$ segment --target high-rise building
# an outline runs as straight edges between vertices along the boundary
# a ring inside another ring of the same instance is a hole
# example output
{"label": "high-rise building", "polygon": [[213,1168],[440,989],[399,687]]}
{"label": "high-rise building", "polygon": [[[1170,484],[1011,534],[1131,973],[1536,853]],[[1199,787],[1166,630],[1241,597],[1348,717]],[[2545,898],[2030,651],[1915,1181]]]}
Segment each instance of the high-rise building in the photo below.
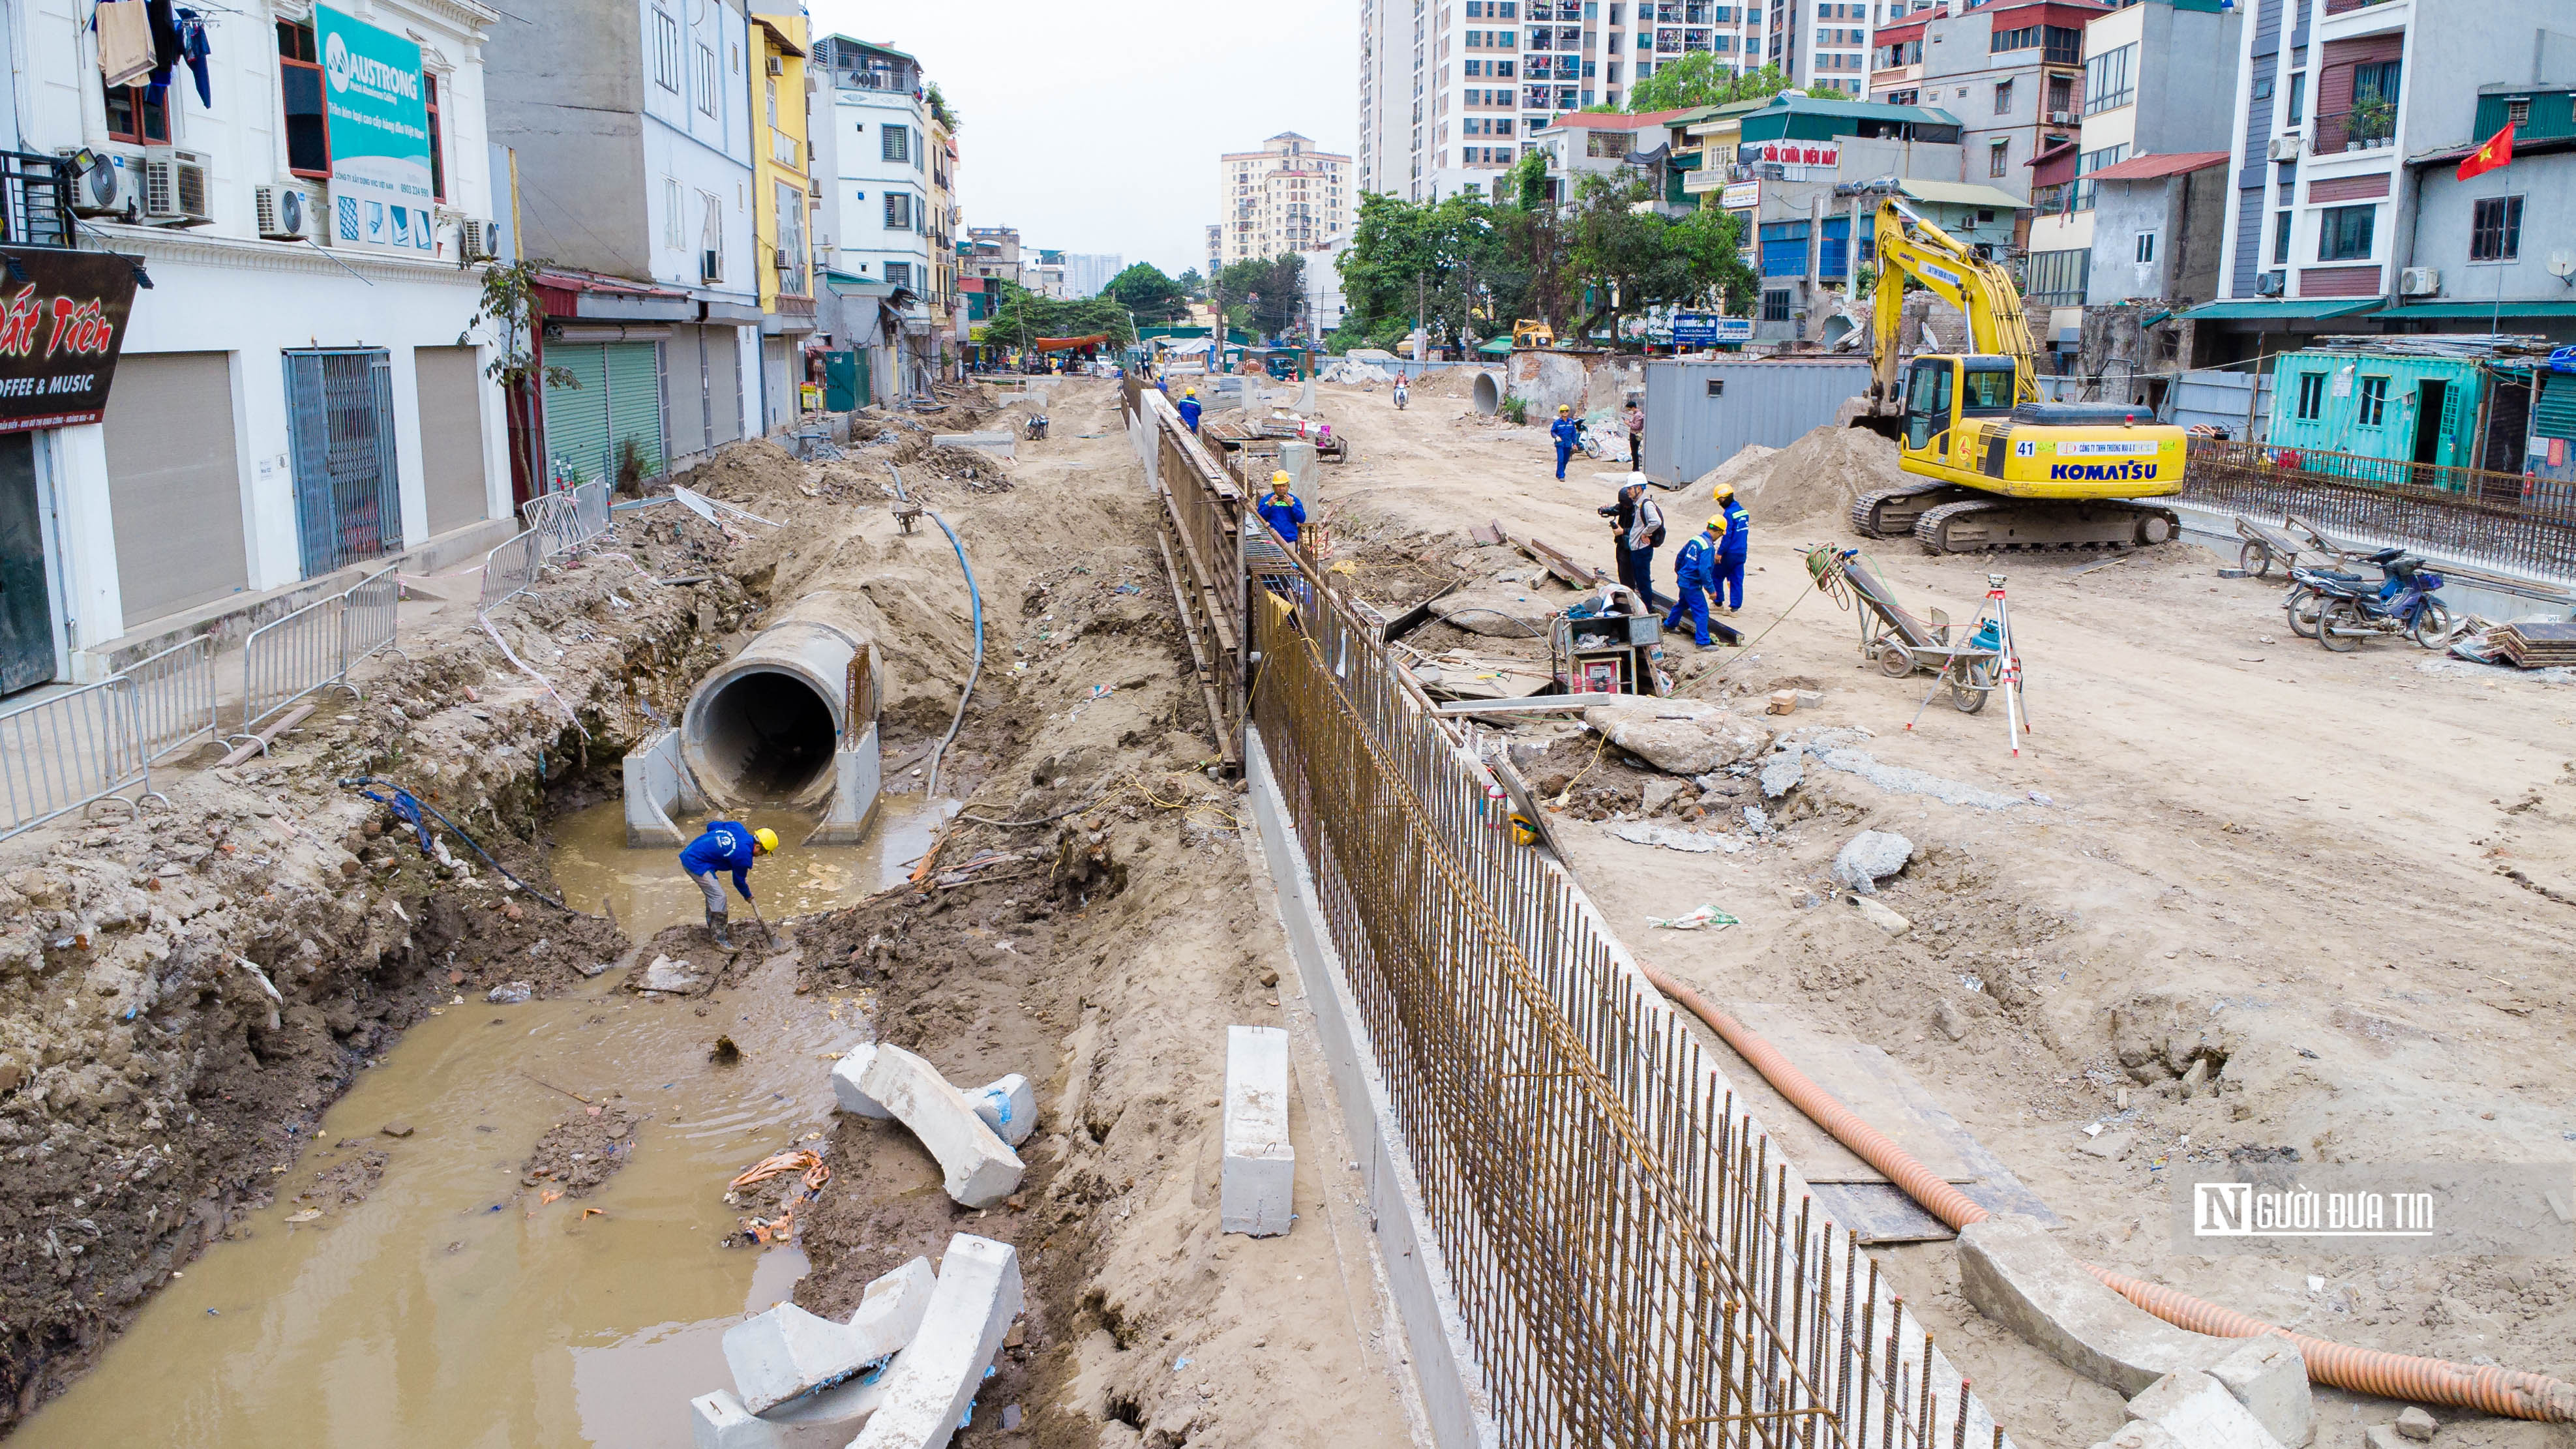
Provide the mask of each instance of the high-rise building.
{"label": "high-rise building", "polygon": [[1259,151],[1222,155],[1220,214],[1223,218],[1218,266],[1254,258],[1327,249],[1348,235],[1356,206],[1353,157],[1315,150],[1311,139],[1285,131],[1266,140]]}
{"label": "high-rise building", "polygon": [[1067,288],[1072,296],[1082,298],[1097,296],[1125,266],[1123,255],[1066,253]]}
{"label": "high-rise building", "polygon": [[1793,87],[1838,89],[1858,100],[1868,93],[1873,9],[1901,0],[1784,0],[1747,4],[1699,0],[1361,0],[1360,189],[1423,200],[1489,184],[1525,151],[1529,132],[1563,113],[1598,105],[1625,106],[1636,85],[1664,66],[1703,53],[1729,75],[1777,65]]}

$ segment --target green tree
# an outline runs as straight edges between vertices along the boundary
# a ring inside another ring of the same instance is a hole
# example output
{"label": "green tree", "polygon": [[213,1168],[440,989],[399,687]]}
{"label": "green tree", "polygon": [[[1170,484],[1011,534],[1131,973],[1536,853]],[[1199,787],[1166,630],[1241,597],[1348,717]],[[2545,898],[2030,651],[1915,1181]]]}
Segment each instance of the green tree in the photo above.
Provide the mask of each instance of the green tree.
{"label": "green tree", "polygon": [[1265,337],[1277,337],[1289,332],[1304,313],[1304,258],[1297,253],[1284,252],[1273,258],[1251,258],[1225,265],[1216,281],[1228,304],[1228,321],[1234,322],[1236,303],[1244,307],[1245,326]]}
{"label": "green tree", "polygon": [[1132,312],[1139,325],[1153,325],[1169,323],[1188,315],[1188,297],[1184,287],[1148,262],[1137,262],[1125,268],[1107,284],[1103,293]]}
{"label": "green tree", "polygon": [[1337,262],[1347,309],[1343,335],[1365,335],[1372,344],[1403,337],[1418,318],[1438,343],[1462,351],[1507,325],[1512,308],[1520,305],[1527,275],[1508,255],[1506,230],[1497,211],[1480,192],[1469,192],[1417,204],[1382,194],[1365,195],[1352,244]]}
{"label": "green tree", "polygon": [[1176,284],[1189,301],[1205,300],[1207,280],[1194,268],[1188,268],[1175,279]]}
{"label": "green tree", "polygon": [[1647,186],[1639,180],[1616,181],[1598,175],[1585,177],[1566,219],[1566,271],[1583,286],[1587,312],[1573,339],[1586,339],[1605,324],[1616,347],[1619,319],[1658,305],[1693,305],[1717,299],[1747,302],[1756,282],[1741,257],[1738,223],[1730,212],[1701,209],[1676,222],[1638,204],[1648,198]]}
{"label": "green tree", "polygon": [[1689,52],[1673,60],[1656,63],[1654,74],[1635,83],[1628,95],[1626,109],[1632,113],[1682,109],[1764,99],[1792,88],[1790,80],[1776,64],[1767,64],[1755,71],[1739,72],[1718,62],[1709,52]]}
{"label": "green tree", "polygon": [[1106,333],[1113,344],[1126,345],[1136,340],[1124,305],[1108,295],[1079,299],[1047,298],[1014,283],[997,279],[1003,296],[987,325],[986,339],[1004,346],[1026,347],[1039,337],[1087,336],[1096,333]]}

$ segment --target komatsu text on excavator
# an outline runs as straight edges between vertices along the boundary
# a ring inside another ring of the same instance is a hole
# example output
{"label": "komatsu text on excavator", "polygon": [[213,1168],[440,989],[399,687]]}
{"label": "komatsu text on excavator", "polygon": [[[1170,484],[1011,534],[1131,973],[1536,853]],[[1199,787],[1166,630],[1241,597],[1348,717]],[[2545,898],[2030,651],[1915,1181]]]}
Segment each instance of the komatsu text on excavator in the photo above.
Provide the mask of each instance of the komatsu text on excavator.
{"label": "komatsu text on excavator", "polygon": [[[2186,454],[2185,433],[2130,405],[2043,403],[2035,379],[2035,346],[2010,275],[1892,197],[1877,211],[1876,250],[1882,278],[1876,287],[1870,412],[1864,423],[1898,440],[1902,471],[1926,481],[1861,495],[1853,505],[1852,524],[1867,537],[1886,538],[1912,534],[1935,552],[1979,552],[2008,548],[2119,547],[2165,543],[2180,530],[2178,514],[2133,500],[2180,493]],[[1962,310],[1969,326],[1968,354],[1918,354],[1901,368],[1898,340],[1905,276]]]}

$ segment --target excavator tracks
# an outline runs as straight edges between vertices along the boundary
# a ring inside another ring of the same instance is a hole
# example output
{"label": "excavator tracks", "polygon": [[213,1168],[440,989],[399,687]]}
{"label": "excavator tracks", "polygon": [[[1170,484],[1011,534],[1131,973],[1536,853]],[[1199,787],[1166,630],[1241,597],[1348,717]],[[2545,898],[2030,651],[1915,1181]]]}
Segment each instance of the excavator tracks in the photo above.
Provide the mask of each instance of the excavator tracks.
{"label": "excavator tracks", "polygon": [[1854,531],[1870,539],[1895,539],[1912,535],[1923,512],[1945,503],[1979,498],[1976,492],[1960,486],[1934,481],[1863,493],[1851,505],[1850,521]]}
{"label": "excavator tracks", "polygon": [[2180,531],[2180,517],[2170,509],[2121,500],[2086,501],[2025,500],[1971,495],[1925,509],[1914,520],[1913,535],[1934,553],[1982,553],[2012,550],[2112,549],[2155,545],[2171,541]]}

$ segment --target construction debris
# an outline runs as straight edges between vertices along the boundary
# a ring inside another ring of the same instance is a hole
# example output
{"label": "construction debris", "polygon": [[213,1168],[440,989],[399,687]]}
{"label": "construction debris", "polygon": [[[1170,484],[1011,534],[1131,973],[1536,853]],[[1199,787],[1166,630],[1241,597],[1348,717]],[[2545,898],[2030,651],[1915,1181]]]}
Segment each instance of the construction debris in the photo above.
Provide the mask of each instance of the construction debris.
{"label": "construction debris", "polygon": [[1912,857],[1914,847],[1908,839],[1900,835],[1872,830],[1860,833],[1845,844],[1832,862],[1831,875],[1838,882],[1863,896],[1876,894],[1876,881],[1899,873]]}
{"label": "construction debris", "polygon": [[1612,695],[1610,702],[1591,706],[1584,711],[1585,724],[1617,746],[1669,775],[1700,776],[1760,754],[1772,744],[1770,732],[1738,717],[1726,706],[1699,699]]}
{"label": "construction debris", "polygon": [[1019,1158],[978,1112],[978,1105],[948,1083],[934,1066],[915,1054],[884,1043],[857,1047],[845,1054],[832,1071],[834,1090],[843,1108],[858,1115],[891,1117],[904,1123],[941,1164],[950,1196],[968,1208],[989,1208],[1017,1190],[1025,1169]]}

